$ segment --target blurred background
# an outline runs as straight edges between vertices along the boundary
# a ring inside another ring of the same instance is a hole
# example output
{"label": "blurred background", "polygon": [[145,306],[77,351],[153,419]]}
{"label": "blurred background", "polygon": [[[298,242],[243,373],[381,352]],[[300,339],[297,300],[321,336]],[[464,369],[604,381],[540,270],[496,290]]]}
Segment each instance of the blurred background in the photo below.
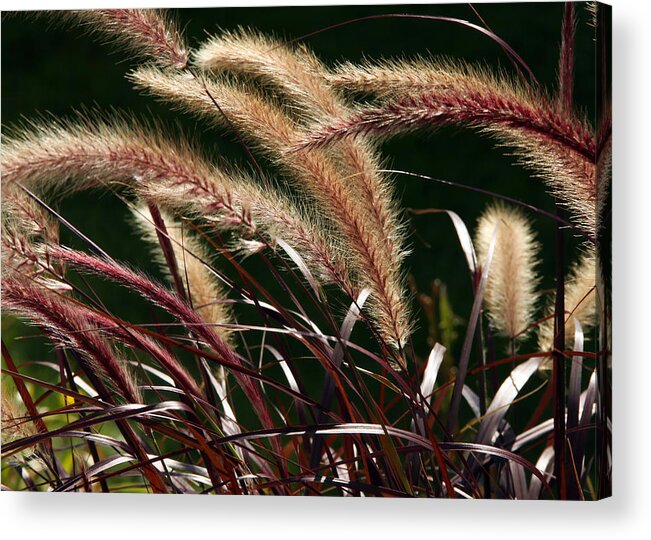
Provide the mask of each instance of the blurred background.
{"label": "blurred background", "polygon": [[[46,112],[66,117],[82,107],[125,110],[139,116],[161,118],[170,123],[170,131],[195,136],[210,155],[221,156],[247,167],[246,157],[230,135],[215,132],[200,123],[136,93],[124,76],[133,66],[125,54],[96,41],[77,27],[67,28],[55,18],[4,12],[2,20],[2,129]],[[468,4],[181,9],[174,12],[190,44],[197,45],[210,34],[242,26],[292,39],[350,19],[385,13],[406,13],[456,17],[482,25],[479,15],[492,30],[518,52],[550,94],[554,93],[563,3],[535,3],[477,4],[473,8]],[[388,167],[475,186],[513,197],[551,212],[554,206],[543,185],[490,140],[472,131],[448,128],[432,134],[418,133],[381,145]],[[444,56],[511,73],[515,69],[499,46],[485,35],[458,24],[425,20],[375,19],[326,31],[303,40],[325,62],[427,55]],[[463,331],[463,322],[469,313],[472,298],[466,264],[452,225],[444,213],[415,217],[408,215],[412,253],[407,262],[410,281],[418,290],[431,295],[432,288],[447,286],[449,305]],[[145,245],[130,222],[129,211],[117,197],[95,190],[55,203],[62,215],[113,256],[158,276]],[[406,176],[395,176],[395,190],[403,208],[433,208],[453,210],[459,214],[473,234],[476,219],[492,198],[487,196]],[[592,119],[594,112],[594,41],[585,4],[577,3],[576,107]],[[100,282],[94,285],[108,308],[132,322],[152,321],[151,307],[116,287]],[[3,317],[3,339],[18,358],[46,352],[50,347],[38,339],[24,337],[36,334],[11,317]],[[542,288],[553,288],[554,222],[531,214],[542,247]],[[426,320],[416,300],[414,306],[418,327],[414,341],[416,351],[421,357],[429,351]],[[72,234],[62,231],[63,241],[77,247],[84,247]],[[253,256],[245,264],[250,271],[265,274]],[[568,241],[568,262],[576,258],[576,240]]]}

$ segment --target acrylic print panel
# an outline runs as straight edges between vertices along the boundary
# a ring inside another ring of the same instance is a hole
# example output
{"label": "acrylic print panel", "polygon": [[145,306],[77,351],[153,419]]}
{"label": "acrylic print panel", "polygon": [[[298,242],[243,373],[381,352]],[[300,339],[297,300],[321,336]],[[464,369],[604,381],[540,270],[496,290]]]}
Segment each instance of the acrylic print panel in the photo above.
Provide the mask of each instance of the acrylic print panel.
{"label": "acrylic print panel", "polygon": [[3,84],[2,233],[2,487],[7,490],[336,496],[596,500],[610,495],[610,8],[600,3],[549,3],[290,7],[6,13],[2,14]]}

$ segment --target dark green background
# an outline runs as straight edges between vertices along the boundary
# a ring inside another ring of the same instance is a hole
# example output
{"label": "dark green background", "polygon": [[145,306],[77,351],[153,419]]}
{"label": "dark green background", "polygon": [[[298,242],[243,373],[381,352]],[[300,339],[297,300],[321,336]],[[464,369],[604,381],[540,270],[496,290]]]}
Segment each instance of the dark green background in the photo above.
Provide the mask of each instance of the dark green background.
{"label": "dark green background", "polygon": [[[2,123],[4,127],[46,111],[58,115],[69,115],[81,106],[124,109],[138,114],[173,120],[185,131],[198,135],[211,155],[224,155],[245,165],[245,159],[229,136],[207,132],[206,126],[136,93],[123,75],[133,66],[125,55],[97,42],[78,28],[65,28],[44,17],[4,14],[2,25]],[[485,138],[467,130],[443,129],[436,133],[411,135],[382,145],[390,167],[477,186],[518,198],[550,211],[554,206],[543,185]],[[484,35],[457,24],[419,20],[384,19],[362,22],[316,35],[304,41],[327,63],[430,53],[484,64],[492,68],[513,71],[513,66],[499,46]],[[407,13],[449,16],[480,22],[468,5],[422,5],[187,9],[175,11],[191,45],[198,45],[207,34],[243,25],[291,39],[346,20],[381,13]],[[557,3],[476,4],[476,7],[493,31],[508,42],[520,54],[550,93],[554,91],[563,4]],[[414,250],[407,263],[420,289],[428,290],[434,278],[447,283],[454,311],[465,319],[469,311],[471,296],[465,262],[449,220],[442,214],[413,218],[410,240]],[[148,254],[130,225],[123,204],[112,196],[93,191],[56,204],[65,217],[115,257],[152,271]],[[489,197],[406,177],[397,177],[395,187],[404,207],[449,209],[459,213],[471,230],[479,214],[489,201]],[[592,117],[594,109],[594,44],[586,10],[578,4],[576,105]],[[110,309],[134,322],[151,320],[151,308],[116,288],[101,284],[100,293]],[[534,224],[543,245],[543,287],[553,287],[553,222],[534,216]],[[22,351],[26,343],[12,340],[25,329],[5,320],[3,330],[14,351]],[[422,332],[414,339],[418,353],[427,354]],[[255,257],[246,262],[248,268],[255,268]],[[79,245],[64,232],[64,238]]]}

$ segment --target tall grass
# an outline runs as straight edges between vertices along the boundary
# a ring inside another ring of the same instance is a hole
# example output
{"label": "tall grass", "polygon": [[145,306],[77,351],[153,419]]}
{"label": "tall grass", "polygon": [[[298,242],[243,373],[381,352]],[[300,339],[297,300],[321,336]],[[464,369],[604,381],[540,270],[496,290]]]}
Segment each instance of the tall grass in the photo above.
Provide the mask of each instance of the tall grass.
{"label": "tall grass", "polygon": [[[11,490],[536,499],[549,498],[598,499],[610,491],[608,398],[609,338],[607,271],[599,244],[610,176],[610,112],[604,108],[599,131],[573,107],[575,6],[568,2],[562,19],[558,85],[552,98],[527,74],[517,78],[463,62],[430,58],[327,66],[305,46],[248,30],[217,34],[193,50],[170,18],[155,10],[103,10],[65,13],[63,17],[121,45],[142,63],[127,75],[137,88],[207,122],[242,146],[250,162],[245,166],[214,160],[196,143],[160,122],[91,110],[68,119],[45,117],[4,130],[2,145],[2,312],[37,327],[54,347],[51,358],[34,362],[16,356],[12,344],[3,342],[2,485]],[[471,128],[494,138],[548,186],[559,211],[553,215],[517,201],[491,203],[472,231],[457,213],[443,209],[454,227],[469,272],[472,306],[462,322],[452,314],[444,286],[437,285],[430,295],[408,280],[409,222],[395,195],[398,180],[384,164],[378,141],[410,130],[434,130],[445,124]],[[157,278],[116,259],[53,208],[53,200],[90,187],[115,194],[131,209],[133,234],[145,242],[160,271]],[[529,212],[542,214],[557,226],[555,294],[540,289],[540,250]],[[95,289],[99,279],[115,284],[148,304],[153,318],[147,323],[129,321],[110,310]],[[489,29],[455,19],[431,18],[476,29],[500,44],[519,68],[530,73],[520,56]],[[580,238],[582,254],[575,255],[567,277],[564,238],[570,230]],[[429,356],[421,359],[414,344],[416,326],[429,326]],[[61,243],[59,229],[76,238],[76,248]],[[461,354],[450,354],[458,332]],[[249,271],[251,259],[261,272]]]}

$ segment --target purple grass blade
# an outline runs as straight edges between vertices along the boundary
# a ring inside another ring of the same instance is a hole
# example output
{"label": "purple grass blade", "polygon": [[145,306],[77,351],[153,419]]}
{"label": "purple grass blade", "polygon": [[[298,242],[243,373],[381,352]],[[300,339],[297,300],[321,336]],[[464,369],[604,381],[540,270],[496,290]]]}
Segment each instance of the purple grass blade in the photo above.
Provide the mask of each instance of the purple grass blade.
{"label": "purple grass blade", "polygon": [[515,452],[526,446],[530,443],[543,437],[544,437],[553,431],[553,418],[550,418],[517,435],[511,449]]}
{"label": "purple grass blade", "polygon": [[[557,224],[555,236],[555,267],[556,291],[554,313],[554,343],[552,373],[552,385],[554,389],[553,405],[554,409],[554,457],[555,461],[554,470],[559,498],[564,501],[567,497],[566,456],[565,446],[567,437],[565,420],[566,410],[566,358],[563,352],[565,348],[565,230]],[[563,216],[565,211],[557,204],[556,209],[558,215]]]}
{"label": "purple grass blade", "polygon": [[529,496],[529,490],[526,481],[525,473],[523,468],[520,464],[513,462],[509,462],[509,470],[516,500],[526,500]]}
{"label": "purple grass blade", "polygon": [[[581,395],[581,380],[583,368],[583,360],[581,354],[573,354],[567,396],[567,411],[566,424],[568,432],[568,442],[570,451],[566,453],[566,468],[570,474],[568,474],[568,498],[574,500],[579,498],[581,486],[576,483],[576,474],[571,474],[572,471],[579,471],[577,475],[580,475],[581,463],[576,461],[577,457],[577,452],[578,433],[571,432],[578,426],[579,418],[579,410]],[[574,352],[579,353],[583,352],[584,335],[579,321],[573,317],[575,325]]]}
{"label": "purple grass blade", "polygon": [[132,456],[116,455],[118,456],[112,456],[103,460],[98,463],[93,465],[74,478],[67,481],[55,490],[57,492],[64,492],[73,491],[78,488],[84,483],[89,480],[92,481],[94,477],[105,471],[121,464],[130,462],[136,459]]}
{"label": "purple grass blade", "polygon": [[[551,480],[551,470],[553,466],[554,456],[554,450],[551,445],[544,450],[536,463],[536,468],[544,474]],[[536,500],[540,498],[542,488],[542,484],[539,478],[534,475],[531,479],[529,487],[528,496],[529,500]]]}
{"label": "purple grass blade", "polygon": [[468,385],[464,385],[462,393],[463,396],[473,413],[478,420],[481,416],[480,401],[479,397]]}
{"label": "purple grass blade", "polygon": [[574,443],[573,447],[573,457],[580,477],[583,477],[586,473],[584,461],[586,446],[588,439],[588,427],[594,414],[596,413],[597,387],[597,376],[596,371],[593,371],[589,381],[587,390],[582,395],[579,413],[578,431],[572,439]]}
{"label": "purple grass blade", "polygon": [[318,282],[298,252],[283,240],[279,238],[276,239],[276,244],[282,248],[294,263],[298,269],[305,278],[315,294],[316,298],[322,298],[322,293]]}
{"label": "purple grass blade", "polygon": [[[335,348],[331,361],[334,368],[338,369],[343,361],[344,351],[342,340],[348,341],[356,322],[359,318],[362,309],[371,292],[369,288],[364,288],[360,293],[357,299],[352,302],[340,329],[339,336],[340,337]],[[318,422],[319,424],[325,421],[329,412],[331,409],[335,391],[335,382],[332,376],[328,374],[328,377],[324,385],[320,401],[321,409],[318,416]],[[319,437],[314,437],[312,452],[310,456],[309,465],[311,469],[315,469],[319,462],[323,448],[323,440]]]}
{"label": "purple grass blade", "polygon": [[[579,404],[581,393],[581,378],[583,370],[583,358],[581,354],[577,354],[572,357],[572,364],[570,372],[570,376],[568,390],[567,417],[567,424],[568,430],[577,426],[579,421]],[[575,325],[574,351],[578,353],[583,353],[584,336],[580,322],[575,318],[573,318]]]}
{"label": "purple grass blade", "polygon": [[447,425],[447,430],[451,433],[456,425],[463,387],[468,368],[469,359],[476,328],[479,320],[483,299],[483,295],[491,263],[495,248],[499,227],[499,223],[495,230],[490,243],[486,261],[476,291],[463,345],[458,368]]}

